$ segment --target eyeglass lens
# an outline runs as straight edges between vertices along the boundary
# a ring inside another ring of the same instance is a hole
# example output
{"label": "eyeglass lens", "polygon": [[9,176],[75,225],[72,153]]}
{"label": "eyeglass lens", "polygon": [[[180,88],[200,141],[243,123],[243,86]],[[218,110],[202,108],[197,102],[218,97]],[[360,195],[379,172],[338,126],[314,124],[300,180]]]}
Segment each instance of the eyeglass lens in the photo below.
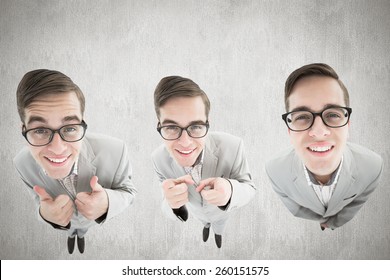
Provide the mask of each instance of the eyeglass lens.
{"label": "eyeglass lens", "polygon": [[[297,111],[295,112],[291,112],[287,117],[287,123],[290,129],[295,130],[305,130],[309,128],[313,124],[314,120],[314,116],[312,112],[308,111]],[[348,121],[349,115],[348,111],[344,108],[330,108],[323,111],[321,115],[323,121],[327,126],[332,127],[340,127],[345,125]]]}
{"label": "eyeglass lens", "polygon": [[[48,128],[41,127],[27,131],[26,136],[27,140],[33,145],[45,145],[49,143],[54,135],[55,131]],[[76,124],[72,125],[67,125],[60,128],[59,133],[61,137],[64,141],[71,142],[75,142],[81,140],[84,134],[85,128],[80,124]]]}
{"label": "eyeglass lens", "polygon": [[161,135],[166,139],[172,140],[177,139],[181,136],[183,130],[186,130],[189,136],[195,138],[200,138],[205,136],[207,132],[207,125],[205,124],[197,124],[189,126],[185,129],[182,128],[178,126],[163,126],[160,131]]}

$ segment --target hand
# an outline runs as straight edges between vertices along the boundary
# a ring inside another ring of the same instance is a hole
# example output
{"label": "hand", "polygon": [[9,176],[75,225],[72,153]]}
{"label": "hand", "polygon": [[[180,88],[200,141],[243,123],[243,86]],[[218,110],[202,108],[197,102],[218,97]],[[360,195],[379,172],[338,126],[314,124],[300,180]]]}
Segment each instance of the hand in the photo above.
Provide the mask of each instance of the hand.
{"label": "hand", "polygon": [[86,192],[81,192],[76,195],[76,201],[75,199],[76,206],[79,212],[89,220],[94,220],[100,217],[108,211],[108,199],[107,194],[102,186],[98,182],[98,176],[93,176],[90,181],[90,185],[92,190],[90,193]]}
{"label": "hand", "polygon": [[40,214],[45,220],[50,222],[64,227],[68,225],[73,215],[73,203],[69,196],[65,195],[59,195],[54,199],[46,192],[44,188],[36,185],[33,189],[40,199]]}
{"label": "hand", "polygon": [[[208,203],[213,204],[217,206],[225,206],[231,198],[232,192],[231,184],[228,180],[223,178],[218,177],[216,178],[212,178],[206,179],[201,181],[199,185],[196,189],[196,191],[200,192],[202,196]],[[204,188],[208,186],[210,188]]]}
{"label": "hand", "polygon": [[195,183],[192,179],[190,175],[186,175],[175,179],[168,179],[164,181],[163,181],[162,185],[164,196],[167,201],[169,205],[172,209],[177,209],[181,207],[187,203],[188,201],[188,189],[187,184],[191,185]]}

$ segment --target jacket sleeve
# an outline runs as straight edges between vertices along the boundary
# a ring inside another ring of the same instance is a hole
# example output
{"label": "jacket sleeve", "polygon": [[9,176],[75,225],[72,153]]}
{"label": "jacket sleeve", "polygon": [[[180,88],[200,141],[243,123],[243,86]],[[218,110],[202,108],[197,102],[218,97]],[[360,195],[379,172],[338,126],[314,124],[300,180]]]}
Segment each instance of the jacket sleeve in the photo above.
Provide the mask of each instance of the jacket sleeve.
{"label": "jacket sleeve", "polygon": [[245,205],[253,198],[256,192],[256,188],[253,181],[250,173],[249,168],[245,154],[243,141],[241,139],[238,148],[237,153],[235,158],[230,176],[227,180],[231,183],[232,189],[232,195],[230,199],[230,203],[226,207],[225,211],[229,212]]}
{"label": "jacket sleeve", "polygon": [[122,212],[130,205],[131,205],[137,192],[133,184],[132,179],[132,170],[129,158],[127,147],[125,143],[123,143],[123,146],[121,158],[116,170],[113,183],[110,189],[105,189],[108,197],[109,205],[106,220],[108,220]]}

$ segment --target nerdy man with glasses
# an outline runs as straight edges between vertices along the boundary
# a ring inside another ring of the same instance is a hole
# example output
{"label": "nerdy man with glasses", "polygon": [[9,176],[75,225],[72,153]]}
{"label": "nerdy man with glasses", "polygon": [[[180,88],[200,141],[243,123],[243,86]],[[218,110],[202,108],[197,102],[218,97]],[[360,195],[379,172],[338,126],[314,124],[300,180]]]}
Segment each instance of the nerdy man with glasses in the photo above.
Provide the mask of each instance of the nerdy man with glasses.
{"label": "nerdy man with glasses", "polygon": [[21,178],[35,200],[39,219],[57,229],[66,230],[68,234],[67,244],[69,254],[73,253],[76,241],[80,253],[84,253],[85,241],[84,235],[91,226],[103,223],[121,212],[132,203],[136,191],[133,185],[131,175],[131,167],[126,146],[123,141],[105,136],[90,133],[86,133],[87,125],[83,118],[85,105],[84,95],[77,85],[67,76],[57,71],[41,69],[26,73],[19,84],[17,91],[17,105],[22,124],[22,133],[28,145],[14,158],[14,164]]}
{"label": "nerdy man with glasses", "polygon": [[243,141],[239,138],[225,133],[217,132],[209,132],[209,117],[210,103],[208,97],[192,80],[177,76],[170,76],[162,79],[157,86],[154,93],[154,103],[158,121],[157,130],[165,143],[153,152],[152,157],[155,171],[161,183],[163,194],[163,211],[174,220],[186,221],[190,213],[203,223],[202,239],[205,243],[209,236],[210,228],[212,228],[217,247],[221,248],[223,232],[230,212],[248,203],[255,193],[255,187],[252,181],[244,151]]}
{"label": "nerdy man with glasses", "polygon": [[302,67],[291,73],[285,84],[285,105],[287,113],[283,114],[282,118],[286,124],[293,148],[283,152],[266,164],[266,170],[271,181],[274,189],[290,212],[295,216],[318,221],[322,230],[326,228],[334,229],[343,225],[353,218],[377,186],[382,170],[382,158],[377,154],[359,145],[347,142],[350,118],[352,110],[349,106],[349,93],[334,70],[326,64],[310,64]]}

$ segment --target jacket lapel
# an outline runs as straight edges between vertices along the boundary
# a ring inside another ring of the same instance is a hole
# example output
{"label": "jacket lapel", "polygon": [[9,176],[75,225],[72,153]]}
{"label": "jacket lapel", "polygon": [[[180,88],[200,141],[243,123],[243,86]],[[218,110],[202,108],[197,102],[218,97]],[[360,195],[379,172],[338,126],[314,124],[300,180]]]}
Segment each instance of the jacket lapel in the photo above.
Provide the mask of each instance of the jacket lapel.
{"label": "jacket lapel", "polygon": [[43,183],[44,184],[40,187],[44,187],[46,191],[52,198],[56,198],[59,195],[63,194],[67,194],[57,179],[54,179],[46,175],[45,171],[41,168],[39,175]]}
{"label": "jacket lapel", "polygon": [[336,214],[341,209],[338,209],[340,204],[342,204],[344,199],[351,196],[356,195],[353,188],[356,178],[356,168],[352,153],[347,145],[345,149],[342,168],[340,172],[338,181],[336,185],[335,190],[329,202],[328,208],[326,212],[326,216],[331,216]]}
{"label": "jacket lapel", "polygon": [[93,163],[95,159],[95,155],[87,139],[84,137],[82,148],[79,156],[78,163],[78,176],[76,190],[77,193],[82,192],[91,192],[90,181],[92,177],[96,174],[96,167]]}
{"label": "jacket lapel", "polygon": [[300,195],[301,199],[305,201],[305,205],[310,209],[318,214],[323,216],[326,210],[318,198],[315,192],[312,187],[308,183],[305,174],[303,164],[295,153],[293,160],[291,169],[294,179],[293,178],[294,185]]}
{"label": "jacket lapel", "polygon": [[202,180],[217,176],[216,175],[216,170],[218,161],[218,157],[216,155],[218,151],[215,143],[213,139],[209,136],[206,141],[204,158],[203,161],[202,173],[201,176]]}

